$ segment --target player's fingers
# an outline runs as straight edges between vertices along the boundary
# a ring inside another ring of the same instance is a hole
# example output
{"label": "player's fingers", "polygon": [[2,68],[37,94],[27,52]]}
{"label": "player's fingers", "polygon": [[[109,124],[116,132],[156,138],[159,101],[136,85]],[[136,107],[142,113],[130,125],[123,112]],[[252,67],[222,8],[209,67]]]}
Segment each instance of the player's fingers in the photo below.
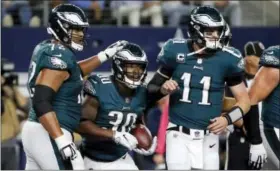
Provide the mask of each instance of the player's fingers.
{"label": "player's fingers", "polygon": [[211,130],[219,124],[216,122],[215,122],[211,124],[206,128],[210,130]]}
{"label": "player's fingers", "polygon": [[170,80],[169,85],[170,86],[172,91],[176,90],[177,88],[177,87],[176,83],[172,80]]}
{"label": "player's fingers", "polygon": [[217,134],[221,134],[223,131],[223,127],[217,127],[216,129],[212,131],[212,133]]}
{"label": "player's fingers", "polygon": [[177,87],[178,87],[178,83],[174,80],[171,80],[174,86]]}
{"label": "player's fingers", "polygon": [[167,91],[168,94],[171,90],[171,89],[170,85],[166,83],[165,85],[164,83],[163,89],[164,87],[165,91]]}
{"label": "player's fingers", "polygon": [[215,126],[211,129],[212,131],[211,132],[215,133],[222,132],[224,132],[222,131],[226,128],[221,124],[222,123],[216,122],[216,126]]}

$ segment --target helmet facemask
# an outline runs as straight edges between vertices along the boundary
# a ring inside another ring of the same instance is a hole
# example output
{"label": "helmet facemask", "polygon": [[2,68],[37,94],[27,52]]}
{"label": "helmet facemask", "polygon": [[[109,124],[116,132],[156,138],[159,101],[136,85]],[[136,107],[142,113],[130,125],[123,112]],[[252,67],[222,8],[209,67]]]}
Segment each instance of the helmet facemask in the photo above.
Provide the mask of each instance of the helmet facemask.
{"label": "helmet facemask", "polygon": [[193,27],[193,33],[188,33],[190,38],[191,36],[194,42],[195,41],[199,46],[203,48],[204,47],[209,50],[215,50],[222,49],[222,48],[224,45],[225,28],[224,26],[214,27],[205,27],[200,24],[194,24]]}

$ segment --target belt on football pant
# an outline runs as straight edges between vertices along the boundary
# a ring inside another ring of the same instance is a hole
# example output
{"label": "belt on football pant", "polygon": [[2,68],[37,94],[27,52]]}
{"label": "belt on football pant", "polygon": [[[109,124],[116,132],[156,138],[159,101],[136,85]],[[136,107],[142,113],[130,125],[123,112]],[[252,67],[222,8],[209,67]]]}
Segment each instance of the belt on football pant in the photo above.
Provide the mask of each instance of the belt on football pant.
{"label": "belt on football pant", "polygon": [[[171,127],[166,130],[172,130],[182,132],[186,134],[190,135],[190,130],[192,129],[181,126],[174,126],[176,127]],[[204,131],[204,135],[207,134],[209,134],[209,130],[202,130]]]}

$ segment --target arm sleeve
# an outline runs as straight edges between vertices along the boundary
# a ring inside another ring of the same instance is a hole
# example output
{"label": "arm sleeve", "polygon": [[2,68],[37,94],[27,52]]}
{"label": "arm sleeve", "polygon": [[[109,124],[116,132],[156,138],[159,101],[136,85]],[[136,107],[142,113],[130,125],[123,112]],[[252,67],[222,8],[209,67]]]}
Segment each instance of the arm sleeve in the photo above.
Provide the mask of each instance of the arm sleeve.
{"label": "arm sleeve", "polygon": [[241,57],[237,57],[232,55],[231,58],[231,60],[229,60],[229,67],[227,75],[225,79],[226,82],[228,86],[233,86],[241,83],[244,79],[244,59]]}
{"label": "arm sleeve", "polygon": [[168,123],[168,119],[169,103],[169,99],[167,99],[162,109],[162,113],[160,121],[160,123],[157,136],[158,137],[158,141],[156,150],[155,152],[159,154],[164,154],[165,152],[165,146],[166,134],[166,130]]}
{"label": "arm sleeve", "polygon": [[258,144],[262,143],[262,139],[260,134],[259,119],[259,112],[258,105],[253,105],[249,111],[244,117],[244,125],[247,131],[247,137],[248,141],[252,144]]}

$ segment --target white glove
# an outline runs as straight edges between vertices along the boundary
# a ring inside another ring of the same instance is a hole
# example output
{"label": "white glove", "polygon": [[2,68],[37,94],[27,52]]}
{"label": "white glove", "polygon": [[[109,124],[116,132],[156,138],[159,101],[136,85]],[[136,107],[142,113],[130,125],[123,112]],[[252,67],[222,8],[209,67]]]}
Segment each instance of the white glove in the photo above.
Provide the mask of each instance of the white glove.
{"label": "white glove", "polygon": [[251,168],[255,170],[260,170],[263,166],[263,164],[267,162],[267,154],[265,149],[263,143],[255,145],[251,144],[250,147],[250,152],[249,159],[249,163],[248,163]]}
{"label": "white glove", "polygon": [[63,160],[66,160],[70,159],[73,169],[74,170],[84,170],[85,168],[83,159],[80,153],[77,149],[75,144],[64,135],[61,136],[55,139],[55,141],[60,152]]}
{"label": "white glove", "polygon": [[146,150],[142,148],[143,149],[139,149],[137,148],[132,150],[139,154],[146,155],[144,156],[152,155],[155,151],[157,144],[157,137],[154,137],[153,140],[152,144],[150,148],[151,149]]}
{"label": "white glove", "polygon": [[108,47],[103,51],[99,52],[97,55],[101,63],[102,63],[111,58],[127,44],[128,42],[124,40],[119,40],[121,41],[118,41],[114,43]]}
{"label": "white glove", "polygon": [[114,133],[113,140],[114,140],[116,144],[120,144],[125,147],[129,149],[130,150],[134,149],[134,147],[135,149],[138,143],[137,139],[132,135],[129,133],[125,132],[121,132],[115,131]]}

